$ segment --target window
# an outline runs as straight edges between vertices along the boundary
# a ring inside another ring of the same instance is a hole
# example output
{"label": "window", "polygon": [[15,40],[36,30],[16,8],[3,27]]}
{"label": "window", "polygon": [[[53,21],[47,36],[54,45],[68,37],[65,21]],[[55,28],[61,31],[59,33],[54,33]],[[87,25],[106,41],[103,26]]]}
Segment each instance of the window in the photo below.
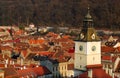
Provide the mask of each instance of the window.
{"label": "window", "polygon": [[82,65],[80,65],[80,68],[82,68]]}
{"label": "window", "polygon": [[58,68],[56,66],[56,71],[58,71]]}
{"label": "window", "polygon": [[80,51],[83,51],[83,46],[80,45],[79,48]]}
{"label": "window", "polygon": [[83,57],[80,57],[80,61],[82,58]]}
{"label": "window", "polygon": [[66,71],[66,67],[65,65],[65,69]]}
{"label": "window", "polygon": [[53,66],[53,70],[54,72],[54,68]]}

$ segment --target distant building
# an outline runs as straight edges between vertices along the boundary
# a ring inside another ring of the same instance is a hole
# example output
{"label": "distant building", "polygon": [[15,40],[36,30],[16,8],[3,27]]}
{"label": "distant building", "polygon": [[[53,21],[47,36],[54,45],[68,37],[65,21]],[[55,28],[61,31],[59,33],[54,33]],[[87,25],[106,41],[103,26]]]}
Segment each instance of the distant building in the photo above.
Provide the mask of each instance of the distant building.
{"label": "distant building", "polygon": [[119,78],[120,76],[120,64],[119,66],[120,62],[120,44],[119,39],[112,36],[110,36],[107,41],[106,41],[104,46],[101,47],[102,55],[102,62],[103,68],[106,72],[108,74],[111,76],[112,76],[112,78],[118,77]]}

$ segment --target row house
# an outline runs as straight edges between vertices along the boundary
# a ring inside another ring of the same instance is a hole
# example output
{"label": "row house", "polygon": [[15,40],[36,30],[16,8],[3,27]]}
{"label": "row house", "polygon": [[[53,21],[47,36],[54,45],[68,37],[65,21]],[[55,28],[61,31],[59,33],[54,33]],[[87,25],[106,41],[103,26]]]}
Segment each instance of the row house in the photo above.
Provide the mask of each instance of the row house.
{"label": "row house", "polygon": [[[111,76],[112,76],[112,78],[116,77],[115,71],[117,70],[117,65],[118,67],[119,63],[118,59],[120,55],[120,47],[119,43],[118,38],[114,38],[111,36],[110,36],[107,41],[106,41],[104,46],[101,47],[102,55],[101,57],[102,59],[103,68],[106,72],[107,73]],[[117,77],[119,75],[117,72]]]}
{"label": "row house", "polygon": [[40,58],[40,65],[46,66],[52,73],[53,77],[54,78],[68,77],[72,77],[70,76],[74,77],[75,74],[74,70],[75,72],[74,67],[74,63],[73,65],[74,61],[73,58],[72,58],[69,56],[64,55],[64,52],[63,51],[59,51],[57,52],[53,52],[53,53],[52,57],[50,57],[40,56],[39,60]]}
{"label": "row house", "polygon": [[42,60],[43,58],[40,60],[40,65],[45,66],[49,69],[52,73],[53,78],[57,78],[66,77],[70,77],[74,76],[74,66],[73,62],[71,63],[68,62],[71,60],[73,59],[71,59],[68,61],[63,61],[62,59],[60,63],[60,60],[58,61],[59,60],[47,59]]}
{"label": "row house", "polygon": [[120,56],[118,57],[117,58],[115,62],[115,65],[113,69],[115,77],[119,77],[118,78],[120,77]]}

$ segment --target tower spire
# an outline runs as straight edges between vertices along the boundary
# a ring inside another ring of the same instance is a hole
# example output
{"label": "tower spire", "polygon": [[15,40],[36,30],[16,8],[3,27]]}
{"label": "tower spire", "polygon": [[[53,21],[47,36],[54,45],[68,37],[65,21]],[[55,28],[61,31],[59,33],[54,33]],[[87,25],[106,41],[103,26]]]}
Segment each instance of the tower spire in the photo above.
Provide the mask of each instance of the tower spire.
{"label": "tower spire", "polygon": [[84,22],[83,20],[84,25],[82,25],[86,28],[90,28],[93,27],[93,20],[91,15],[90,14],[90,9],[89,4],[87,10],[88,10],[86,16],[84,18]]}
{"label": "tower spire", "polygon": [[88,9],[87,7],[88,10],[89,15],[90,13],[90,8],[88,3]]}

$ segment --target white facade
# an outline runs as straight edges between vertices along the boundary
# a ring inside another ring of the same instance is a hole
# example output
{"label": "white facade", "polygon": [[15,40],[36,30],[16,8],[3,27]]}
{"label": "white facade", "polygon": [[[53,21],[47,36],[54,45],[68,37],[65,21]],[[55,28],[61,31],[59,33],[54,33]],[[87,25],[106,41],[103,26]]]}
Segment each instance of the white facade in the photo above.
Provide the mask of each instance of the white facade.
{"label": "white facade", "polygon": [[101,46],[101,41],[96,41],[88,42],[84,42],[76,41],[75,44],[75,68],[78,69],[82,70],[86,70],[86,65],[90,65],[101,64],[101,49],[100,44]]}

